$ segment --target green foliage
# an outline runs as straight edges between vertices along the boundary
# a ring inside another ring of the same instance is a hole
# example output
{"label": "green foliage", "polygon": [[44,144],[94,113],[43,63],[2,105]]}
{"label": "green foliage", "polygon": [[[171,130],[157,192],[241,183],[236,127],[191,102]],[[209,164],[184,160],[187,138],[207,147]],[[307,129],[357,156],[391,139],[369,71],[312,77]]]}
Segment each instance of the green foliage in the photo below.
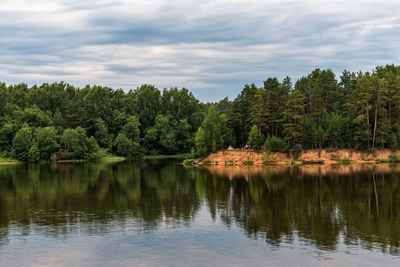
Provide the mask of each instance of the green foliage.
{"label": "green foliage", "polygon": [[351,164],[353,161],[350,159],[346,157],[347,158],[340,159],[339,158],[338,163],[345,164]]}
{"label": "green foliage", "polygon": [[261,147],[264,143],[264,136],[258,128],[257,125],[253,125],[250,131],[249,136],[249,143],[252,143],[254,149],[260,149]]}
{"label": "green foliage", "polygon": [[304,97],[302,91],[296,90],[288,96],[288,100],[286,106],[286,110],[284,114],[285,122],[283,126],[284,130],[283,131],[289,144],[294,145],[300,142],[302,137],[303,124],[304,118]]}
{"label": "green foliage", "polygon": [[99,118],[97,119],[96,119],[94,124],[95,128],[95,136],[99,145],[102,147],[107,147],[108,143],[108,130],[106,125],[104,121],[100,118]]}
{"label": "green foliage", "polygon": [[37,144],[35,143],[39,149],[40,153],[40,159],[45,160],[50,160],[52,154],[56,152],[58,148],[58,138],[56,129],[53,127],[46,127],[44,128],[38,128],[35,133],[36,139]]}
{"label": "green foliage", "polygon": [[26,161],[29,159],[28,154],[33,142],[33,138],[32,129],[28,124],[24,124],[21,128],[16,134],[12,142],[12,156],[17,159],[19,160]]}
{"label": "green foliage", "polygon": [[197,152],[199,155],[203,155],[207,153],[207,149],[206,140],[205,134],[202,128],[203,127],[199,127],[198,131],[197,131],[195,139],[195,143],[197,148]]}
{"label": "green foliage", "polygon": [[210,150],[214,153],[217,152],[217,148],[216,141],[214,138],[212,141],[212,150]]}
{"label": "green foliage", "polygon": [[202,163],[207,165],[212,164],[212,161],[210,159],[206,159],[202,161]]}
{"label": "green foliage", "polygon": [[28,161],[31,162],[38,162],[40,159],[40,151],[36,142],[34,142],[30,148],[28,152]]}
{"label": "green foliage", "polygon": [[208,113],[201,126],[201,131],[199,127],[198,136],[196,134],[196,145],[199,152],[201,155],[200,151],[206,153],[207,153],[221,149],[225,147],[225,138],[228,132],[227,124],[226,119],[224,114],[220,114],[215,110],[214,106],[209,106]]}
{"label": "green foliage", "polygon": [[13,138],[16,132],[16,126],[13,121],[7,121],[1,124],[0,125],[0,151],[10,151]]}
{"label": "green foliage", "polygon": [[288,148],[288,146],[283,139],[273,136],[268,136],[265,142],[264,147],[266,151],[275,152],[286,152]]}
{"label": "green foliage", "polygon": [[139,142],[140,140],[140,122],[138,117],[136,116],[130,116],[127,121],[127,122],[122,129],[123,132],[126,136],[128,138],[135,142]]}
{"label": "green foliage", "polygon": [[[29,87],[25,84],[9,85],[0,82],[0,151],[27,161],[28,153],[33,141],[37,142],[40,158],[48,160],[54,152],[54,147],[59,147],[61,152],[75,158],[88,159],[95,155],[96,145],[89,143],[89,137],[94,137],[97,144],[111,151],[115,149],[114,141],[121,132],[132,142],[135,148],[133,154],[164,154],[187,153],[195,147],[198,154],[202,155],[231,146],[242,147],[249,141],[257,148],[262,146],[262,136],[272,136],[285,140],[289,148],[300,143],[305,149],[326,148],[389,148],[396,149],[400,147],[400,66],[388,65],[376,67],[372,72],[356,73],[345,71],[338,77],[330,70],[315,69],[309,74],[297,80],[293,88],[289,76],[281,81],[273,77],[268,77],[260,88],[253,84],[247,84],[234,100],[224,99],[216,103],[200,103],[187,89],[170,88],[162,91],[151,85],[146,84],[128,92],[99,86],[87,86],[83,88],[77,88],[62,82]],[[21,134],[29,135],[26,131],[28,125],[31,137],[24,141],[16,134],[23,128]],[[56,134],[52,130],[48,139],[41,132],[49,127],[54,127]]]}
{"label": "green foliage", "polygon": [[99,156],[97,155],[99,148],[97,143],[94,138],[88,138],[84,129],[80,127],[75,128],[77,129],[66,129],[61,137],[61,142],[63,151],[67,153],[71,159],[79,159],[94,160]]}
{"label": "green foliage", "polygon": [[130,157],[134,155],[138,154],[138,150],[139,148],[138,144],[129,139],[124,133],[119,133],[115,140],[114,141],[115,151],[117,155],[126,157]]}
{"label": "green foliage", "polygon": [[188,166],[192,166],[193,162],[197,161],[194,159],[185,159],[182,164],[187,167]]}
{"label": "green foliage", "polygon": [[155,119],[155,125],[146,131],[145,140],[146,145],[150,150],[154,150],[158,153],[165,154],[173,154],[177,152],[175,131],[173,129],[170,118],[166,116],[162,115],[158,115]]}
{"label": "green foliage", "polygon": [[254,163],[254,161],[250,160],[250,157],[248,157],[246,161],[243,162],[243,165],[253,165]]}

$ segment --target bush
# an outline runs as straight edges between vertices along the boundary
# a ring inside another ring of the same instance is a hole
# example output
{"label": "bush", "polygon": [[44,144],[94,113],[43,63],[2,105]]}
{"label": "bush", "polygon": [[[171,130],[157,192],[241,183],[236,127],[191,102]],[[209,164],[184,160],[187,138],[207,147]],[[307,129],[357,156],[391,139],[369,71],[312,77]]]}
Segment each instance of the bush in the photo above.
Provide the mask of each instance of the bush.
{"label": "bush", "polygon": [[70,158],[68,154],[68,153],[60,151],[56,152],[56,160],[70,160]]}
{"label": "bush", "polygon": [[342,164],[349,164],[353,162],[352,160],[346,157],[347,158],[340,159],[338,162]]}
{"label": "bush", "polygon": [[115,151],[118,156],[131,157],[139,154],[140,152],[140,145],[136,142],[135,142],[128,138],[126,136],[124,133],[119,133],[117,137],[114,142],[115,150]]}
{"label": "bush", "polygon": [[209,159],[205,159],[204,161],[203,159],[203,164],[212,164],[212,161]]}
{"label": "bush", "polygon": [[261,132],[256,125],[253,125],[250,131],[249,136],[249,142],[252,144],[254,149],[260,149],[264,142],[264,136]]}
{"label": "bush", "polygon": [[56,152],[58,148],[57,138],[58,138],[56,129],[53,127],[46,127],[42,128],[38,128],[36,131],[37,146],[40,152],[40,159],[45,160],[50,160],[52,155],[52,154]]}
{"label": "bush", "polygon": [[28,161],[31,162],[38,162],[40,159],[40,151],[36,142],[34,142],[29,150],[28,155]]}
{"label": "bush", "polygon": [[185,159],[183,162],[183,166],[192,166],[193,162],[197,160],[194,159]]}
{"label": "bush", "polygon": [[94,138],[88,138],[84,129],[80,127],[75,128],[77,129],[66,129],[61,137],[61,142],[63,145],[63,152],[67,153],[71,159],[83,159],[92,160],[97,158],[98,154],[99,146]]}
{"label": "bush", "polygon": [[265,142],[264,146],[266,151],[277,152],[286,152],[288,148],[288,146],[284,140],[278,137],[272,136],[268,136],[267,140]]}
{"label": "bush", "polygon": [[28,126],[30,125],[24,124],[16,134],[12,142],[12,156],[17,159],[19,160],[26,161],[29,159],[29,151],[31,148],[32,144],[34,140],[33,139],[32,128]]}

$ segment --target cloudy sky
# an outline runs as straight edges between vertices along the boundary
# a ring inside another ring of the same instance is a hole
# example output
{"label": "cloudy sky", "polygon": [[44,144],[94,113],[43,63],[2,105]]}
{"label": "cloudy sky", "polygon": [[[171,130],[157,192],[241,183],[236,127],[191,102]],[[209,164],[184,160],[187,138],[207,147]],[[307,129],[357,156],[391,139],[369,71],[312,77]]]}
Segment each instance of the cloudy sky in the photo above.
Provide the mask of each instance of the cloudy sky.
{"label": "cloudy sky", "polygon": [[160,88],[171,87],[185,87],[193,91],[194,95],[204,101],[215,101],[227,96],[232,99],[237,95],[246,83],[261,85],[263,80],[272,76],[281,79],[288,75],[294,80],[309,73],[315,68],[330,68],[339,75],[344,68],[353,71],[373,69],[377,65],[400,64],[400,1],[336,0],[327,1],[311,0],[298,1],[292,0],[249,0],[245,1],[229,0],[130,0],[99,0],[93,1],[71,0],[0,0],[0,80],[10,84],[24,82],[30,84],[58,81],[64,81],[77,86],[96,84],[129,90],[145,83],[153,84]]}

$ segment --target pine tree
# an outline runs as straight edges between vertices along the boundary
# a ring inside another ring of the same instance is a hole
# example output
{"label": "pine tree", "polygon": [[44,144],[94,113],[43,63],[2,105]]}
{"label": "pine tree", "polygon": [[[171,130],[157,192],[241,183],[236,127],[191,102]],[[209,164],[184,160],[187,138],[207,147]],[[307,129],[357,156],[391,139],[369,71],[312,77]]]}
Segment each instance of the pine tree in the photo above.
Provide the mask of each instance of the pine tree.
{"label": "pine tree", "polygon": [[301,141],[302,133],[302,125],[304,118],[304,97],[301,91],[297,90],[291,93],[288,97],[288,101],[286,106],[286,110],[284,114],[285,121],[284,128],[284,132],[286,136],[288,143],[292,144],[296,144]]}

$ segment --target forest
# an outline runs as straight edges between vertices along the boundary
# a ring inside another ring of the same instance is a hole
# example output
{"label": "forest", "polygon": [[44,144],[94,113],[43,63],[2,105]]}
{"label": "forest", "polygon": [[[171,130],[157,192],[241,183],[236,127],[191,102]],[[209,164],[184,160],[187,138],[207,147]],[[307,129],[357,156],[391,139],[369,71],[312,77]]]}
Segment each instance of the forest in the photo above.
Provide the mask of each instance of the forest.
{"label": "forest", "polygon": [[234,100],[225,99],[214,103],[201,103],[189,90],[174,88],[160,90],[154,86],[146,84],[127,92],[97,85],[80,88],[62,82],[30,86],[25,84],[8,85],[0,82],[0,157],[35,162],[41,160],[82,159],[91,160],[99,158],[106,152],[126,157],[136,157],[143,155],[190,153],[200,155],[231,146],[239,148],[251,142],[255,149],[264,148],[271,151],[286,151],[297,144],[305,149],[340,148],[363,149],[388,148],[399,148],[400,138],[400,66],[387,65],[377,67],[371,72],[354,72],[344,71],[338,78],[332,70],[316,69],[306,76],[300,78],[293,85],[289,76],[280,81],[276,78],[267,78],[260,88],[253,84],[247,84]]}

